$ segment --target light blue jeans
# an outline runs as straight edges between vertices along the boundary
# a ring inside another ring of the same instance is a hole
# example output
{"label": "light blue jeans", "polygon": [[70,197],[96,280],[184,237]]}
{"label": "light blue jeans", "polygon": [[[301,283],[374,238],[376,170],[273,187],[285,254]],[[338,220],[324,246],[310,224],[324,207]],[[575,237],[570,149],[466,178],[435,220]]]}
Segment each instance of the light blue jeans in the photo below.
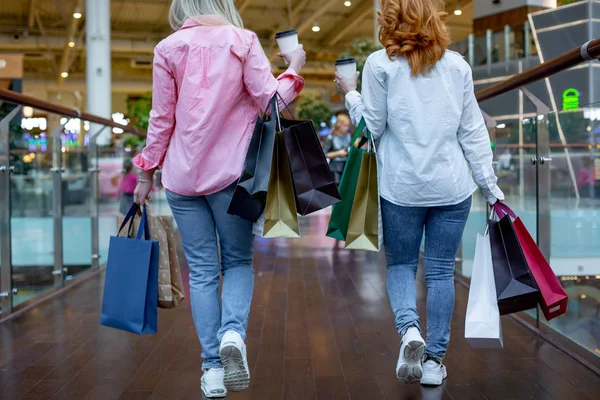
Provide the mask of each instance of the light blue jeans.
{"label": "light blue jeans", "polygon": [[[222,191],[208,196],[195,197],[183,196],[167,191],[167,199],[181,234],[184,251],[190,270],[189,278],[193,319],[202,349],[203,369],[222,368],[219,354],[220,340],[227,331],[236,331],[245,339],[253,291],[254,273],[252,265],[253,257],[253,244],[252,223],[227,213],[235,184]],[[223,277],[221,301],[219,299],[219,286],[221,273]]]}
{"label": "light blue jeans", "polygon": [[415,282],[419,259],[420,247],[425,229],[425,241],[424,262],[427,287],[427,338],[426,354],[442,360],[447,350],[450,337],[450,328],[454,307],[455,296],[454,287],[454,271],[455,259],[461,240],[471,206],[472,199],[470,198],[456,205],[439,207],[400,207],[381,198],[382,215],[387,265],[387,274],[386,285],[390,303],[395,319],[395,324],[400,336],[411,326],[419,327],[419,317],[416,304],[416,287]]}

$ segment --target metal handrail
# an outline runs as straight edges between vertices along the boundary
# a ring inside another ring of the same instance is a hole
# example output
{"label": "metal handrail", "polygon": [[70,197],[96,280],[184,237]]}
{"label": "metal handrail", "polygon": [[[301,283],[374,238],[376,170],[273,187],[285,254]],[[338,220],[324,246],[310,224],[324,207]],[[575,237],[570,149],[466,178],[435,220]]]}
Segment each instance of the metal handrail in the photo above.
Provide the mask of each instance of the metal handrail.
{"label": "metal handrail", "polygon": [[95,123],[120,129],[126,132],[141,136],[145,136],[147,133],[132,126],[127,126],[119,124],[109,119],[98,116],[67,107],[55,104],[16,92],[4,89],[0,89],[0,99],[8,102],[20,105],[32,107],[32,108],[61,115],[68,117],[76,118],[93,123]]}
{"label": "metal handrail", "polygon": [[600,38],[590,41],[568,52],[554,58],[535,67],[521,73],[517,74],[506,80],[491,86],[476,93],[476,97],[479,102],[495,97],[510,91],[548,77],[562,71],[580,64],[583,62],[600,58]]}

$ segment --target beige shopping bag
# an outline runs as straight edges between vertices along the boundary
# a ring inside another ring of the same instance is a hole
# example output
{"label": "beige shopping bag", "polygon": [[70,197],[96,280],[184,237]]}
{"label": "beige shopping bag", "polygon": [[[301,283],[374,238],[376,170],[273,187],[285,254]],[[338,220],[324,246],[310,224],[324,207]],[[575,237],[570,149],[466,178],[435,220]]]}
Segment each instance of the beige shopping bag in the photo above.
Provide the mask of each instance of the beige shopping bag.
{"label": "beige shopping bag", "polygon": [[362,154],[362,161],[355,195],[348,225],[348,229],[346,239],[346,248],[355,250],[380,251],[383,244],[383,238],[381,214],[377,176],[377,160],[375,151],[367,151]]}
{"label": "beige shopping bag", "polygon": [[[156,217],[150,216],[150,211],[148,207],[148,217],[151,240],[159,242],[159,245],[158,306],[162,308],[174,308],[184,300],[185,294],[177,250],[177,240],[173,230],[172,222],[170,217],[160,216]],[[138,228],[140,218],[136,217],[134,223],[134,233]],[[122,223],[124,217],[120,217],[118,223],[119,227]]]}
{"label": "beige shopping bag", "polygon": [[264,217],[264,226],[263,237],[268,238],[296,238],[300,237],[299,225],[291,173],[287,151],[285,146],[284,137],[282,132],[277,132],[276,136],[267,195]]}

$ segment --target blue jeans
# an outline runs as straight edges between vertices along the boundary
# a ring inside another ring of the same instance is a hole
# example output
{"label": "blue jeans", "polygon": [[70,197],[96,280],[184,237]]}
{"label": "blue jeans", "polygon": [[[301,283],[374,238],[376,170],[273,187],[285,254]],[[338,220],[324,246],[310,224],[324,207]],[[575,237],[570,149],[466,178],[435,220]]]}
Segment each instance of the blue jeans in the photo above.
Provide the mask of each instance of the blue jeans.
{"label": "blue jeans", "polygon": [[[181,234],[185,256],[188,262],[190,271],[189,277],[193,320],[202,347],[203,369],[222,368],[219,354],[220,340],[227,331],[236,331],[245,339],[253,291],[254,273],[252,264],[253,258],[253,244],[252,223],[227,213],[235,184],[222,191],[208,196],[192,197],[180,195],[167,191],[167,199]],[[219,299],[219,286],[221,273],[223,277],[221,301]]]}
{"label": "blue jeans", "polygon": [[470,198],[456,205],[437,207],[402,207],[381,199],[382,216],[387,264],[386,286],[390,303],[395,319],[395,325],[401,336],[407,328],[414,326],[419,327],[419,317],[416,304],[416,287],[415,282],[419,259],[420,247],[425,229],[425,249],[424,262],[427,287],[427,354],[442,359],[447,351],[450,335],[450,328],[454,307],[455,294],[454,289],[454,271],[455,259],[470,210],[472,199]]}

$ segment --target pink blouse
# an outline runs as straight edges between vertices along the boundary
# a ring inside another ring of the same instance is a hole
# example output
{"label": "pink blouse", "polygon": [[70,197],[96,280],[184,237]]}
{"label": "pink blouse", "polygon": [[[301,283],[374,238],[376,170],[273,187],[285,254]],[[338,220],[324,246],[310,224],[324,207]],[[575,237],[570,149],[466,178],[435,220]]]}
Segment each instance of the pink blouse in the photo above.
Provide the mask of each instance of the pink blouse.
{"label": "pink blouse", "polygon": [[153,100],[145,149],[134,160],[134,164],[143,171],[162,166],[162,183],[165,188],[178,194],[192,196],[213,194],[224,189],[237,180],[241,174],[245,158],[257,116],[277,91],[287,104],[294,100],[304,86],[304,80],[290,68],[276,79],[272,74],[271,66],[255,33],[229,25],[211,25],[209,17],[199,17],[207,20],[206,26],[189,19],[181,29],[168,37],[156,46],[154,54],[153,83]]}
{"label": "pink blouse", "polygon": [[121,181],[120,188],[121,192],[127,194],[133,194],[138,181],[137,175],[134,173],[129,173],[123,177]]}

